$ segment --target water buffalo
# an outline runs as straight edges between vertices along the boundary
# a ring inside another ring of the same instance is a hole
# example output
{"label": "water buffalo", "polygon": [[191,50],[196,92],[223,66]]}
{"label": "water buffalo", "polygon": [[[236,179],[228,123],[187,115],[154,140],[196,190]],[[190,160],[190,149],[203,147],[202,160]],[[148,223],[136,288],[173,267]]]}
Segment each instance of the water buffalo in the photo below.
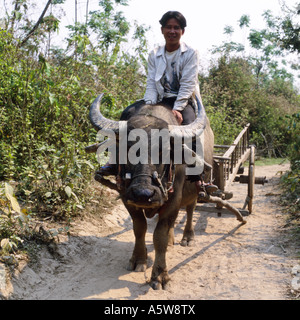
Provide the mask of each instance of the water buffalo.
{"label": "water buffalo", "polygon": [[[153,236],[155,252],[155,260],[153,265],[150,285],[155,289],[165,288],[167,283],[170,279],[167,268],[166,259],[167,246],[174,244],[174,223],[181,207],[186,207],[187,219],[181,244],[185,246],[193,243],[194,233],[192,222],[192,217],[197,201],[198,195],[195,184],[186,179],[186,163],[176,164],[172,161],[164,164],[160,161],[156,164],[152,163],[150,158],[151,154],[150,146],[152,137],[150,133],[155,129],[172,131],[170,147],[171,160],[174,154],[174,141],[177,135],[195,137],[204,130],[204,157],[205,163],[204,180],[208,182],[211,178],[211,169],[213,165],[213,157],[214,135],[204,111],[199,104],[198,115],[195,121],[189,125],[179,126],[170,109],[163,105],[140,105],[126,122],[120,122],[107,119],[100,112],[101,95],[96,98],[90,109],[90,121],[96,129],[108,134],[115,133],[118,150],[123,147],[120,135],[120,128],[124,127],[127,135],[135,129],[142,129],[146,134],[147,141],[141,142],[149,147],[143,156],[147,160],[142,163],[130,163],[130,161],[118,165],[117,185],[108,179],[96,174],[96,180],[109,187],[118,190],[122,200],[132,218],[135,243],[133,253],[129,261],[128,270],[142,272],[146,270],[147,262],[147,251],[145,243],[145,236],[147,228],[147,218],[151,218],[158,213],[158,221]],[[132,146],[133,142],[128,140],[123,142],[127,151]],[[160,160],[165,146],[160,143],[159,152]]]}

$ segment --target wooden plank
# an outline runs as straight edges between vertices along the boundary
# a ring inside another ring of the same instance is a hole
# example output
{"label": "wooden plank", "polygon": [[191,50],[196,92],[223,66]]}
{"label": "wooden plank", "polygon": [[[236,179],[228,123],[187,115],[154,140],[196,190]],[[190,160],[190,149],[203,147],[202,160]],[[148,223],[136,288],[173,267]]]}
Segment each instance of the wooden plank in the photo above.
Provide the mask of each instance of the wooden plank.
{"label": "wooden plank", "polygon": [[230,157],[235,149],[236,147],[239,143],[245,133],[247,133],[250,126],[250,123],[248,123],[240,133],[235,140],[229,149],[225,152],[224,157]]}
{"label": "wooden plank", "polygon": [[226,178],[225,176],[224,167],[224,163],[225,162],[221,161],[219,163],[219,175],[220,179],[219,182],[219,186],[218,186],[220,190],[225,191]]}
{"label": "wooden plank", "polygon": [[217,156],[213,156],[214,159],[219,160],[229,161],[231,159],[229,157],[219,156],[215,155]]}
{"label": "wooden plank", "polygon": [[234,167],[233,166],[232,174],[231,172],[228,179],[225,183],[225,189],[233,182],[236,175],[238,171],[241,164],[245,162],[248,158],[250,154],[250,149],[249,147],[246,151],[238,161]]}
{"label": "wooden plank", "polygon": [[246,133],[249,127],[250,127],[250,123],[248,123],[240,133],[237,137],[233,143],[234,144],[238,144],[242,137],[245,133],[245,131]]}
{"label": "wooden plank", "polygon": [[[211,206],[203,204],[204,205],[198,206],[196,208],[197,210],[205,212],[221,214],[228,214],[233,215],[233,213],[229,210],[225,208],[218,208],[214,206]],[[248,210],[238,209],[242,216],[249,216],[249,212]]]}
{"label": "wooden plank", "polygon": [[232,154],[236,147],[236,144],[232,144],[229,149],[225,152],[223,156],[226,157],[231,157]]}
{"label": "wooden plank", "polygon": [[230,147],[230,145],[214,145],[214,148],[222,148],[226,149]]}

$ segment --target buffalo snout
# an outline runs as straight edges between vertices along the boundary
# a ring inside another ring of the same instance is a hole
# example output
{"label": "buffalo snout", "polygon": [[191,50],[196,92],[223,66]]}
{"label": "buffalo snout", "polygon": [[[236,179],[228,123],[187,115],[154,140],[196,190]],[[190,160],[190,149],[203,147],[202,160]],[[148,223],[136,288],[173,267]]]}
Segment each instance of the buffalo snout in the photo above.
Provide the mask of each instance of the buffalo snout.
{"label": "buffalo snout", "polygon": [[151,202],[151,198],[152,198],[155,192],[154,190],[147,189],[143,189],[137,188],[133,190],[133,194],[134,198],[138,201],[147,202],[145,201]]}
{"label": "buffalo snout", "polygon": [[133,186],[130,186],[126,194],[126,200],[127,204],[133,205],[136,207],[144,208],[144,209],[148,208],[152,208],[159,207],[164,203],[161,192],[160,191],[158,187],[151,185],[145,185],[137,184]]}

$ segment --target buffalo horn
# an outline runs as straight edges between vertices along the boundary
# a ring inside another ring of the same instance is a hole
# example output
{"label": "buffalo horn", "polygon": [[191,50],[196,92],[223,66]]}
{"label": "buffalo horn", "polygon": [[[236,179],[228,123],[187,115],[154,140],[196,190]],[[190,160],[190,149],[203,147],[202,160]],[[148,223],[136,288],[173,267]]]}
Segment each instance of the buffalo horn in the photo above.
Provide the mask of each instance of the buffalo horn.
{"label": "buffalo horn", "polygon": [[206,126],[206,115],[205,110],[201,102],[197,96],[196,97],[198,111],[197,109],[197,116],[195,120],[190,124],[181,126],[179,125],[169,125],[169,127],[170,135],[174,137],[178,136],[181,137],[196,137],[202,134],[202,133]]}
{"label": "buffalo horn", "polygon": [[100,106],[102,98],[104,94],[102,93],[95,99],[90,108],[89,117],[92,124],[96,130],[102,130],[105,134],[106,130],[108,132],[114,131],[117,135],[118,134],[119,128],[119,121],[110,120],[106,118],[101,114],[100,110]]}

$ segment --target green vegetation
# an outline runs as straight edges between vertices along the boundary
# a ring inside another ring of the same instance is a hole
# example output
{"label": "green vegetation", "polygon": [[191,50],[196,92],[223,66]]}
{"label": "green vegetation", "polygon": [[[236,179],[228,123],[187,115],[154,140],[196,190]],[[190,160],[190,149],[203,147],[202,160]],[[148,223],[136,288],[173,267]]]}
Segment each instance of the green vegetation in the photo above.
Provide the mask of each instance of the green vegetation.
{"label": "green vegetation", "polygon": [[[143,96],[146,80],[144,74],[148,49],[146,39],[147,27],[129,23],[119,9],[127,4],[127,0],[99,0],[99,10],[90,12],[85,23],[76,23],[68,27],[67,48],[55,47],[51,44],[51,36],[59,30],[59,21],[55,10],[64,1],[60,0],[49,0],[47,4],[52,4],[51,14],[46,9],[37,21],[32,21],[28,9],[34,4],[29,0],[15,0],[13,9],[0,18],[0,224],[0,256],[16,250],[27,240],[38,235],[31,222],[33,217],[67,220],[82,211],[95,195],[88,189],[98,162],[91,156],[85,154],[84,148],[88,145],[95,143],[96,135],[88,120],[88,108],[99,92],[104,92],[103,112],[105,116],[118,119],[124,107]],[[298,13],[294,10],[287,12],[283,11],[282,17],[273,17],[270,12],[265,13],[266,26],[264,30],[249,30],[250,17],[242,16],[238,26],[248,31],[248,39],[253,52],[247,57],[242,45],[228,41],[215,48],[211,65],[208,71],[199,76],[203,100],[216,136],[216,144],[230,144],[244,125],[251,122],[251,142],[257,145],[259,155],[267,157],[289,157],[293,168],[284,178],[287,192],[285,200],[299,207],[300,151],[299,116],[300,98],[286,65],[298,69],[299,65],[286,62],[287,52],[299,52],[299,25],[294,23],[293,16]],[[224,31],[230,36],[234,29],[227,26]],[[121,49],[130,42],[130,51]]]}
{"label": "green vegetation", "polygon": [[[96,133],[89,122],[88,115],[89,107],[96,96],[101,92],[106,93],[103,106],[105,115],[117,119],[124,108],[143,94],[144,76],[139,72],[143,66],[147,49],[145,35],[147,28],[138,25],[130,26],[121,12],[116,9],[120,6],[125,5],[127,1],[99,1],[100,9],[90,13],[85,24],[77,23],[69,28],[68,45],[66,49],[51,46],[51,35],[57,31],[60,22],[52,13],[44,16],[38,23],[31,21],[28,9],[32,2],[16,0],[13,11],[1,18],[0,39],[0,209],[0,240],[1,244],[0,255],[9,247],[14,251],[28,235],[29,230],[33,231],[30,222],[33,217],[67,219],[81,212],[94,195],[93,191],[88,189],[98,164],[95,157],[86,154],[83,148],[96,142]],[[121,51],[121,45],[128,40],[130,29],[133,35],[132,54]],[[52,12],[63,1],[53,1]],[[19,202],[20,210],[11,205]],[[14,186],[14,191],[6,192],[10,186]],[[22,213],[23,208],[27,214]]]}
{"label": "green vegetation", "polygon": [[289,164],[289,160],[286,158],[264,158],[258,157],[255,161],[255,166],[267,166],[276,165]]}
{"label": "green vegetation", "polygon": [[288,117],[290,122],[288,128],[287,128],[291,143],[290,142],[288,152],[291,162],[291,171],[287,172],[283,177],[282,180],[284,192],[281,198],[282,202],[287,208],[291,214],[289,220],[291,224],[294,228],[296,238],[300,241],[300,113],[298,113]]}
{"label": "green vegetation", "polygon": [[[281,17],[274,17],[270,11],[266,11],[263,15],[266,26],[263,30],[250,29],[251,18],[245,14],[238,22],[238,27],[243,29],[248,36],[248,45],[251,49],[250,54],[246,55],[244,45],[230,41],[225,42],[220,46],[216,47],[212,50],[218,58],[213,62],[208,75],[201,75],[202,94],[218,143],[230,143],[242,127],[249,122],[251,126],[251,142],[255,144],[260,157],[266,157],[262,162],[266,164],[277,162],[281,163],[286,156],[291,162],[291,170],[282,176],[282,184],[284,191],[281,201],[290,213],[289,220],[295,227],[297,238],[300,239],[300,148],[300,100],[299,91],[295,87],[291,70],[300,70],[299,60],[300,46],[300,28],[299,23],[300,3],[294,8],[289,8],[283,3]],[[234,27],[226,26],[223,32],[230,37],[234,32]],[[289,53],[293,53],[295,58],[288,63]]]}

